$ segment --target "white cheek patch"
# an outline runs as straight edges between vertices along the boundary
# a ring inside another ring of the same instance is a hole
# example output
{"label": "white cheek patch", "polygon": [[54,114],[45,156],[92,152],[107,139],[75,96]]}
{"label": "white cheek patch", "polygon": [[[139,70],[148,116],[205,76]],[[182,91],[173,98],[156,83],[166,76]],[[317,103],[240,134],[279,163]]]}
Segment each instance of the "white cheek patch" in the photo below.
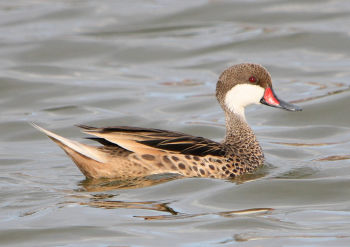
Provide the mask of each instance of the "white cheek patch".
{"label": "white cheek patch", "polygon": [[251,104],[259,104],[261,99],[264,95],[264,88],[261,87],[257,85],[243,84],[238,84],[235,86],[227,92],[225,99],[225,103],[228,108],[234,113],[239,115],[245,119],[244,110],[245,107]]}

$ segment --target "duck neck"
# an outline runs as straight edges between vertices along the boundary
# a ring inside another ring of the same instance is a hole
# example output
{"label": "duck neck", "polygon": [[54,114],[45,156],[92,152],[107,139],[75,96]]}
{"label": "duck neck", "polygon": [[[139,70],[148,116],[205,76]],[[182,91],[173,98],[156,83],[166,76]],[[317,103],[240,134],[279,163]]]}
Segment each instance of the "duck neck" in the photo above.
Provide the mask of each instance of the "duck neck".
{"label": "duck neck", "polygon": [[225,139],[223,143],[234,149],[239,149],[243,148],[246,152],[244,153],[249,153],[251,149],[251,151],[255,150],[255,153],[258,149],[262,154],[261,148],[258,142],[254,133],[247,123],[243,111],[240,115],[229,110],[225,110],[226,122],[226,134]]}

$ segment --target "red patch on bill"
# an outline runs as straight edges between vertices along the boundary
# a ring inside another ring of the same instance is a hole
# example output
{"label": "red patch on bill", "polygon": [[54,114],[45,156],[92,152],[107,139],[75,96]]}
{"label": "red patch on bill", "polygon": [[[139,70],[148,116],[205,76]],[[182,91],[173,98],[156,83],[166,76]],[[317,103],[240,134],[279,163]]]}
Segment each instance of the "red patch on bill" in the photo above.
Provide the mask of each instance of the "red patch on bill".
{"label": "red patch on bill", "polygon": [[273,105],[280,105],[280,103],[276,98],[273,93],[272,89],[269,87],[267,88],[266,89],[264,94],[264,98],[267,103]]}

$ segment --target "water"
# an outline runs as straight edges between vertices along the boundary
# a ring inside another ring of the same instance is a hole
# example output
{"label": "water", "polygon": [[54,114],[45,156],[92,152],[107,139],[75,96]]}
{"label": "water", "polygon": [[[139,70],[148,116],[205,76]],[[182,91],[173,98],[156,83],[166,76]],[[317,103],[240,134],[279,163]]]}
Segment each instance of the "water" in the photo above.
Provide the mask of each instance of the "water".
{"label": "water", "polygon": [[[350,155],[349,151],[350,59],[349,44],[350,2],[346,1],[210,1],[64,1],[31,1],[0,2],[0,188],[0,246],[274,246],[348,246],[350,239]],[[71,161],[55,144],[27,123],[33,121],[64,136],[79,140],[84,136],[74,125],[79,123],[99,126],[116,125],[129,125],[176,130],[221,141],[224,134],[224,117],[214,97],[215,84],[219,74],[230,65],[246,61],[260,63],[268,68],[273,77],[275,89],[279,97],[303,106],[304,112],[292,113],[262,106],[253,106],[247,109],[247,118],[263,146],[267,162],[266,166],[255,173],[233,181],[194,178],[180,179],[164,176],[126,182],[114,181],[87,181]]]}

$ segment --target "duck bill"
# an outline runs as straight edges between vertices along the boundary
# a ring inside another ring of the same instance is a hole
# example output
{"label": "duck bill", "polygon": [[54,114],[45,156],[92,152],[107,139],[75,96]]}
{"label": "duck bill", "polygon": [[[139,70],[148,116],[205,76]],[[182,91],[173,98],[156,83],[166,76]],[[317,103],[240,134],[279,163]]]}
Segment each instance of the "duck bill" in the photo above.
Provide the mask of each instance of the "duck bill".
{"label": "duck bill", "polygon": [[296,105],[291,104],[279,99],[278,98],[271,87],[269,87],[265,89],[264,96],[261,98],[260,103],[273,107],[281,108],[290,111],[301,111],[302,109],[302,108]]}

